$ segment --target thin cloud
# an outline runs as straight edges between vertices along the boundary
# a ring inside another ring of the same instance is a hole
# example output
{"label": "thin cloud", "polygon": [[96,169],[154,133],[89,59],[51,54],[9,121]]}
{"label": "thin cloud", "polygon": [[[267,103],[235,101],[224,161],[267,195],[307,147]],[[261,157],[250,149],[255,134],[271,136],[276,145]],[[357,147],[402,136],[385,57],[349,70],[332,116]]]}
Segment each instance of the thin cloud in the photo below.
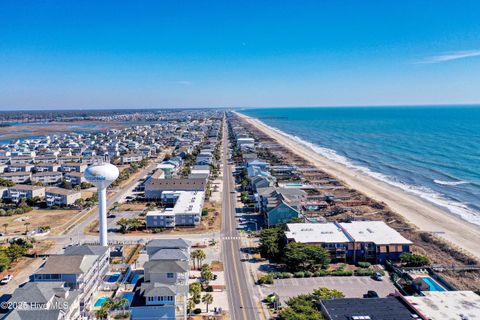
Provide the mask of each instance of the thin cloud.
{"label": "thin cloud", "polygon": [[451,52],[445,53],[427,58],[421,61],[417,62],[417,64],[432,64],[445,62],[467,58],[475,57],[480,56],[480,50],[470,50],[466,51],[461,51]]}

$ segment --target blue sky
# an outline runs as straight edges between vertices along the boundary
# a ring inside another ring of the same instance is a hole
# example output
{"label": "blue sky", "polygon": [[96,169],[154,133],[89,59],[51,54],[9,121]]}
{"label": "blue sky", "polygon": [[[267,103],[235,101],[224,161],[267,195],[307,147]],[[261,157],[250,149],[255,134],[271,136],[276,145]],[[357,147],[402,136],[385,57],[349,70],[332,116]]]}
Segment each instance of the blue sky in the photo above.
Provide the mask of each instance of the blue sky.
{"label": "blue sky", "polygon": [[236,107],[255,106],[392,105],[413,104],[459,104],[480,102],[480,1],[318,1],[166,1],[92,1],[0,0],[0,109],[41,108],[232,106]]}

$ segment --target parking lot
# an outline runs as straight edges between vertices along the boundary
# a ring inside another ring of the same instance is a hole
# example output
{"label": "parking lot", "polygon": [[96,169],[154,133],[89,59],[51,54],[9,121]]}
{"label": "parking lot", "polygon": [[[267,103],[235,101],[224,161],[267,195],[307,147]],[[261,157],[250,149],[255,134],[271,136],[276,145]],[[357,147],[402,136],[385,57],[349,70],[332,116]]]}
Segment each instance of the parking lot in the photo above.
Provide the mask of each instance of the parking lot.
{"label": "parking lot", "polygon": [[361,298],[369,290],[375,290],[380,297],[384,297],[391,293],[395,292],[395,287],[386,276],[382,281],[373,280],[369,277],[358,277],[354,276],[346,277],[338,277],[328,276],[326,277],[298,278],[282,279],[274,280],[273,291],[277,293],[282,301],[288,300],[288,298],[302,294],[306,294],[310,293],[315,289],[322,287],[326,287],[332,289],[336,289],[344,293],[345,297],[350,298]]}

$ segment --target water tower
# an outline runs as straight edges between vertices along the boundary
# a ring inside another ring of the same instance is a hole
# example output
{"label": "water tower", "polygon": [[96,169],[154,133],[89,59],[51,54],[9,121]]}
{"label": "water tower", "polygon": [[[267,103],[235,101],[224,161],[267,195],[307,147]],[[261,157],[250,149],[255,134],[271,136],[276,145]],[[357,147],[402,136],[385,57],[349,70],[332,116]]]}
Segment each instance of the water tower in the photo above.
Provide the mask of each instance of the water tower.
{"label": "water tower", "polygon": [[107,235],[107,208],[106,189],[113,181],[117,179],[119,175],[119,171],[117,167],[107,162],[108,158],[103,161],[101,160],[97,163],[95,163],[88,167],[85,172],[85,176],[86,180],[96,186],[98,191],[99,211],[99,222],[100,244],[102,246],[108,246]]}

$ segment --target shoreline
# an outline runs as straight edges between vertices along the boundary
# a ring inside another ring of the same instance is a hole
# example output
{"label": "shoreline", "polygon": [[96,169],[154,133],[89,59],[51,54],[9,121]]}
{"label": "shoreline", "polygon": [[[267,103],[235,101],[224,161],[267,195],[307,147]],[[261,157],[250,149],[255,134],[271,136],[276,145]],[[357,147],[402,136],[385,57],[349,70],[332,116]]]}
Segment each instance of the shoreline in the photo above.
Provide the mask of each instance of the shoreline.
{"label": "shoreline", "polygon": [[477,259],[480,259],[480,251],[478,247],[480,240],[480,227],[457,216],[427,201],[389,184],[330,160],[306,146],[291,138],[276,132],[257,119],[235,112],[239,117],[275,140],[294,153],[310,161],[313,165],[330,174],[350,188],[354,189],[377,201],[383,202],[389,206],[391,210],[399,214],[422,231],[436,233],[443,239],[465,250]]}

